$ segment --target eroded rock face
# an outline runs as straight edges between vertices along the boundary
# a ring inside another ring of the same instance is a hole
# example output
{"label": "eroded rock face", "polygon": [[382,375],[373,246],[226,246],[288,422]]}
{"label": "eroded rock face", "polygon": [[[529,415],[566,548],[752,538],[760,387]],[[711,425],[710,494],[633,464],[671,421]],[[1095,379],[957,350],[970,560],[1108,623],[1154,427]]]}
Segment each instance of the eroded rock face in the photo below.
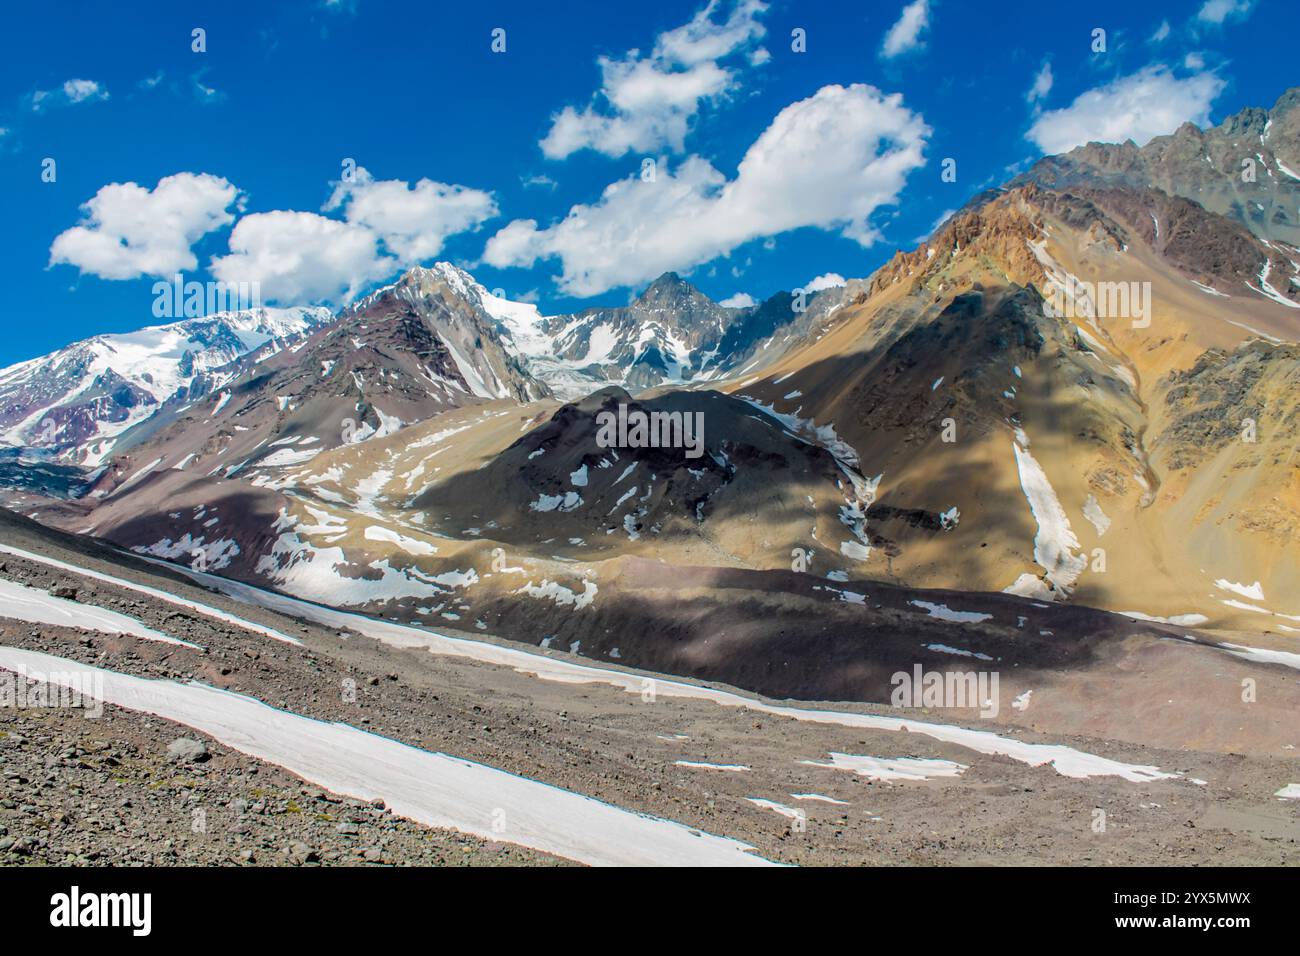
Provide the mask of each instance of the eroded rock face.
{"label": "eroded rock face", "polygon": [[1257,460],[1271,460],[1294,450],[1300,440],[1300,346],[1277,346],[1256,339],[1230,352],[1211,350],[1203,354],[1191,368],[1171,374],[1163,383],[1164,405],[1170,421],[1157,438],[1155,447],[1170,470],[1192,469],[1226,447],[1240,444],[1242,452]]}
{"label": "eroded rock face", "polygon": [[[949,266],[954,256],[965,253],[970,257],[985,257],[1003,270],[1008,278],[1020,284],[1041,283],[1046,274],[1028,244],[1042,238],[1043,222],[1039,204],[1047,195],[1031,185],[1003,195],[984,194],[946,222],[930,240],[911,252],[901,252],[873,275],[867,294],[872,296],[897,283],[904,282],[913,290],[931,280]],[[1085,204],[1076,203],[1082,212]]]}
{"label": "eroded rock face", "polygon": [[466,273],[446,262],[427,268],[417,267],[404,274],[397,282],[362,299],[341,314],[340,323],[355,327],[375,327],[399,352],[406,351],[432,362],[430,372],[461,383],[467,393],[484,398],[512,398],[517,401],[529,401],[550,394],[546,386],[533,377],[504,345],[495,320],[483,306],[481,287]]}

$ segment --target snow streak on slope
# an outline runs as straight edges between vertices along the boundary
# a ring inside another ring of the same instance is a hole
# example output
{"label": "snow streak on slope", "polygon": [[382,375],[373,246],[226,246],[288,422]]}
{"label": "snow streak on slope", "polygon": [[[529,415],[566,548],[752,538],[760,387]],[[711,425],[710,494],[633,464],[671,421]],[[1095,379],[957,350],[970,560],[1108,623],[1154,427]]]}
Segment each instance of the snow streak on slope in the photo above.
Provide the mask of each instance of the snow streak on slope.
{"label": "snow streak on slope", "polygon": [[805,765],[851,771],[858,775],[881,781],[916,781],[939,777],[957,777],[969,768],[956,762],[935,758],[886,758],[830,752],[830,763],[809,760],[801,761]]}
{"label": "snow streak on slope", "polygon": [[1293,302],[1279,293],[1268,281],[1272,264],[1270,259],[1266,259],[1257,278],[1260,284],[1258,288],[1248,282],[1244,283],[1253,290],[1280,304],[1293,309],[1300,309],[1300,303]]}
{"label": "snow streak on slope", "polygon": [[1017,442],[1013,443],[1021,485],[1038,526],[1038,531],[1034,540],[1034,559],[1043,569],[1055,595],[1068,595],[1087,564],[1087,555],[1073,553],[1081,547],[1070,525],[1069,520],[1042,468],[1030,453]]}
{"label": "snow streak on slope", "polygon": [[1224,642],[1217,645],[1237,657],[1257,662],[1278,664],[1300,670],[1300,653],[1277,651],[1243,646]]}
{"label": "snow streak on slope", "polygon": [[86,629],[112,634],[127,634],[148,640],[197,648],[198,646],[147,627],[136,619],[113,611],[52,596],[44,591],[11,581],[0,579],[0,616],[33,623]]}
{"label": "snow streak on slope", "polygon": [[838,437],[833,422],[819,427],[812,418],[800,418],[797,413],[779,413],[772,404],[765,404],[746,395],[736,396],[781,424],[793,437],[829,452],[851,483],[859,501],[869,504],[875,500],[881,476],[868,480],[862,471],[860,456],[852,445]]}
{"label": "snow streak on slope", "polygon": [[272,628],[251,622],[224,611],[155,588],[74,565],[8,545],[0,544],[0,552],[56,568],[108,584],[141,593],[165,602],[188,609],[197,613],[286,643],[301,645],[301,641]]}
{"label": "snow streak on slope", "polygon": [[[334,628],[355,630],[391,646],[406,648],[423,647],[433,653],[499,665],[543,679],[575,684],[604,683],[640,695],[647,679],[641,674],[563,660],[504,646],[442,635],[436,632],[328,608],[202,572],[177,566],[176,570],[233,598]],[[1078,778],[1113,775],[1136,783],[1178,778],[1177,774],[1160,771],[1159,767],[1129,764],[1060,745],[1028,743],[991,732],[901,718],[770,704],[742,694],[655,677],[655,692],[661,696],[712,701],[722,706],[737,707],[796,720],[873,730],[918,733],[982,753],[1004,755],[1031,766],[1049,764],[1062,775]]]}
{"label": "snow streak on slope", "polygon": [[943,604],[939,604],[918,600],[910,600],[910,604],[921,608],[927,611],[928,616],[955,623],[978,623],[989,620],[993,617],[992,613],[956,611]]}
{"label": "snow streak on slope", "polygon": [[1218,588],[1236,593],[1247,598],[1259,601],[1265,600],[1261,582],[1257,580],[1251,585],[1247,585],[1220,578],[1214,582]]}
{"label": "snow streak on slope", "polygon": [[[340,723],[324,722],[274,708],[252,698],[200,684],[143,679],[49,655],[0,646],[0,666],[31,677],[95,688],[106,703],[154,715],[197,729],[237,751],[280,766],[325,789],[360,800],[383,799],[395,814],[429,826],[450,828],[491,840],[509,842],[594,865],[733,866],[772,865],[738,841],[703,833],[674,822],[640,814],[471,761],[420,749]],[[500,833],[492,825],[504,815],[505,829]]]}
{"label": "snow streak on slope", "polygon": [[1105,513],[1094,495],[1089,494],[1083,505],[1083,513],[1085,517],[1094,527],[1099,537],[1103,536],[1110,527],[1111,520]]}

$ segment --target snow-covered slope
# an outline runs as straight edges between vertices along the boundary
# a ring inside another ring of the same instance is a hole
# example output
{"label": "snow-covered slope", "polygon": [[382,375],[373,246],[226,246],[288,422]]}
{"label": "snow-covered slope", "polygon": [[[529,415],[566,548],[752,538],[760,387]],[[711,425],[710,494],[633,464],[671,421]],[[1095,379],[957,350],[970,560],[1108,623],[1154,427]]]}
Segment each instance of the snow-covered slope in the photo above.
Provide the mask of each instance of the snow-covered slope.
{"label": "snow-covered slope", "polygon": [[328,310],[301,308],[283,309],[261,308],[237,312],[220,313],[126,333],[96,336],[0,371],[0,444],[15,447],[33,447],[71,456],[81,464],[96,465],[110,453],[116,436],[153,414],[162,404],[174,398],[197,398],[216,388],[235,373],[221,371],[237,359],[260,350],[273,354],[331,319]]}
{"label": "snow-covered slope", "polygon": [[[489,291],[465,271],[441,261],[430,268],[414,270],[395,285],[380,290],[353,308],[361,311],[383,296],[410,296],[411,280],[441,282],[461,301],[492,319],[505,350],[560,399],[577,399],[613,384],[635,391],[658,386],[715,381],[750,360],[783,327],[795,327],[828,308],[841,293],[838,289],[807,299],[807,313],[795,309],[796,298],[789,293],[777,293],[766,302],[742,308],[727,307],[714,302],[675,273],[665,273],[625,307],[588,309],[574,314],[544,315],[534,304],[510,300]],[[482,397],[506,397],[489,383]]]}
{"label": "snow-covered slope", "polygon": [[427,327],[431,346],[447,353],[458,377],[474,397],[488,399],[511,399],[526,401],[545,396],[547,390],[531,376],[520,360],[519,351],[501,339],[504,332],[493,308],[502,313],[526,310],[531,307],[491,296],[471,275],[445,261],[428,268],[416,267],[404,274],[396,283],[382,288],[361,299],[342,313],[341,320],[381,321],[403,309]]}

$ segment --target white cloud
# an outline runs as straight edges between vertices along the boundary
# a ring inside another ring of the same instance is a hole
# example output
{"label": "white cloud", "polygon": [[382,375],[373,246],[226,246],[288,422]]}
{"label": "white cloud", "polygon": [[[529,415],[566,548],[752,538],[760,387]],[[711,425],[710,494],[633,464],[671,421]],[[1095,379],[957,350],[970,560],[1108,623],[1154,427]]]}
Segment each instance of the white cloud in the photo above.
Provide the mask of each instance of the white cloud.
{"label": "white cloud", "polygon": [[553,117],[551,129],[539,143],[546,157],[559,160],[587,147],[614,158],[632,151],[647,152],[667,146],[681,153],[690,123],[703,104],[735,88],[737,74],[717,61],[746,50],[755,66],[770,58],[762,48],[752,49],[766,31],[757,18],[768,8],[764,0],[738,0],[725,21],[717,22],[713,16],[722,4],[712,0],[687,23],[660,35],[651,54],[644,58],[638,50],[629,51],[623,58],[600,57],[602,85],[594,102],[580,109],[568,105]]}
{"label": "white cloud", "polygon": [[755,299],[747,293],[739,292],[729,297],[718,302],[718,305],[729,308],[750,308],[757,304]]}
{"label": "white cloud", "polygon": [[1149,42],[1158,43],[1163,42],[1171,34],[1171,29],[1169,21],[1165,18],[1149,39]]}
{"label": "white cloud", "polygon": [[1120,143],[1130,139],[1142,146],[1155,136],[1170,133],[1187,120],[1203,127],[1209,120],[1211,104],[1224,88],[1224,81],[1212,72],[1198,73],[1179,80],[1165,65],[1151,65],[1136,73],[1083,93],[1068,107],[1042,113],[1025,135],[1047,154],[1060,153],[1092,141]]}
{"label": "white cloud", "polygon": [[1189,53],[1184,57],[1183,64],[1184,68],[1190,71],[1200,71],[1204,69],[1206,64],[1203,54],[1194,51]]}
{"label": "white cloud", "polygon": [[1220,25],[1229,19],[1239,20],[1244,19],[1251,13],[1254,5],[1254,0],[1206,0],[1197,13],[1197,20],[1204,23]]}
{"label": "white cloud", "polygon": [[36,90],[30,97],[31,108],[37,112],[54,106],[69,105],[89,101],[107,100],[110,93],[96,81],[83,79],[71,79],[64,82],[60,88],[55,90]]}
{"label": "white cloud", "polygon": [[231,232],[228,255],[212,260],[212,275],[227,282],[259,282],[262,300],[280,304],[349,303],[369,285],[392,275],[397,269],[438,256],[449,236],[477,228],[498,211],[491,193],[423,178],[412,185],[404,180],[377,180],[363,167],[357,167],[350,182],[337,181],[322,211],[341,210],[343,220],[308,212],[284,210],[246,215]]}
{"label": "white cloud", "polygon": [[265,302],[285,304],[350,302],[367,284],[389,276],[398,265],[397,260],[380,255],[377,234],[367,226],[335,220],[313,213],[280,210],[243,216],[230,234],[230,255],[212,260],[211,273],[223,282],[259,282],[261,297]]}
{"label": "white cloud", "polygon": [[1036,104],[1050,93],[1054,82],[1050,61],[1045,61],[1037,74],[1031,87],[1026,96],[1027,101],[1032,104]]}
{"label": "white cloud", "polygon": [[131,279],[145,275],[166,277],[198,266],[191,247],[202,236],[234,221],[228,207],[237,199],[238,189],[226,180],[212,175],[183,172],[162,178],[152,191],[133,182],[105,185],[82,208],[84,215],[82,223],[61,233],[50,247],[50,264],[70,264],[87,273],[114,280]]}
{"label": "white cloud", "polygon": [[365,168],[358,166],[352,182],[338,182],[323,211],[342,208],[347,222],[368,227],[380,237],[389,251],[406,265],[439,255],[448,236],[477,228],[486,220],[498,214],[497,206],[491,194],[473,188],[421,179],[413,186],[402,180],[375,180]]}
{"label": "white cloud", "polygon": [[827,273],[818,276],[811,280],[803,286],[803,291],[809,294],[831,288],[840,287],[845,285],[846,281],[844,277],[836,273]]}
{"label": "white cloud", "polygon": [[689,269],[732,251],[745,242],[804,227],[828,228],[869,247],[880,236],[869,220],[876,208],[896,202],[909,173],[924,163],[923,153],[930,131],[922,117],[905,107],[899,94],[885,96],[873,87],[859,84],[847,88],[833,85],[783,109],[745,154],[732,181],[701,157],[689,156],[673,170],[662,160],[654,182],[634,176],[610,184],[595,204],[574,206],[565,218],[544,229],[534,220],[515,220],[489,240],[482,259],[490,265],[531,267],[538,259],[559,258],[563,267],[558,286],[569,295],[585,296],[650,280],[666,271]]}
{"label": "white cloud", "polygon": [[922,45],[921,35],[929,26],[929,0],[915,0],[904,7],[899,19],[885,35],[880,54],[887,59],[895,58]]}
{"label": "white cloud", "polygon": [[690,66],[717,60],[745,47],[765,35],[765,28],[755,19],[767,10],[767,4],[758,0],[739,0],[724,23],[716,23],[712,16],[721,5],[718,0],[709,0],[708,4],[693,17],[687,24],[661,34],[657,40],[655,51],[655,59]]}
{"label": "white cloud", "polygon": [[63,86],[63,92],[71,103],[76,103],[90,98],[105,99],[109,96],[107,91],[101,89],[100,85],[95,81],[80,79],[73,79],[65,82]]}

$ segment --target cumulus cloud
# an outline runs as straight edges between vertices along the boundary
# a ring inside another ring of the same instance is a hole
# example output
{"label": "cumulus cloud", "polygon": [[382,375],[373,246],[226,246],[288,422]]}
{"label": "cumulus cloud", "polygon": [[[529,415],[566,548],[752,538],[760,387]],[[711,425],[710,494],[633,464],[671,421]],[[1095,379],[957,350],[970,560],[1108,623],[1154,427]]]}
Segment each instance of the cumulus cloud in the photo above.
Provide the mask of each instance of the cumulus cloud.
{"label": "cumulus cloud", "polygon": [[903,8],[899,19],[889,30],[884,39],[881,50],[881,56],[887,59],[891,59],[922,46],[921,34],[929,28],[929,0],[915,0]]}
{"label": "cumulus cloud", "polygon": [[211,273],[224,282],[259,282],[261,297],[265,302],[285,304],[349,302],[368,284],[391,275],[399,263],[393,258],[380,255],[377,234],[367,226],[335,220],[313,213],[282,210],[243,216],[231,232],[229,255],[212,260]]}
{"label": "cumulus cloud", "polygon": [[30,97],[31,107],[36,113],[55,106],[70,105],[90,101],[105,100],[109,98],[109,92],[96,81],[83,79],[69,79],[57,90],[36,90]]}
{"label": "cumulus cloud", "polygon": [[1168,19],[1164,19],[1149,39],[1149,42],[1158,43],[1162,42],[1170,36],[1171,28]]}
{"label": "cumulus cloud", "polygon": [[930,131],[923,118],[906,107],[899,94],[885,95],[870,85],[831,86],[784,108],[748,149],[731,181],[702,157],[688,156],[673,171],[663,159],[653,182],[634,176],[610,184],[594,204],[574,206],[565,218],[543,229],[532,219],[513,221],[490,239],[482,257],[488,265],[530,267],[540,259],[559,258],[563,268],[557,285],[569,295],[588,296],[649,280],[666,271],[691,269],[752,240],[807,226],[833,230],[868,247],[880,236],[869,220],[876,208],[896,202],[909,173],[924,163],[923,154]]}
{"label": "cumulus cloud", "polygon": [[1224,81],[1212,72],[1199,73],[1179,79],[1165,65],[1153,65],[1082,94],[1068,107],[1045,112],[1036,119],[1026,136],[1046,154],[1060,153],[1092,141],[1118,143],[1131,139],[1140,146],[1155,136],[1170,133],[1187,120],[1201,126],[1209,122],[1210,106],[1225,86]]}
{"label": "cumulus cloud", "polygon": [[323,211],[342,209],[347,222],[371,228],[379,236],[386,248],[402,262],[408,264],[431,258],[439,254],[449,236],[477,228],[499,211],[491,193],[464,186],[441,183],[423,177],[413,186],[402,180],[375,180],[364,167],[358,167],[351,182],[338,181]]}
{"label": "cumulus cloud", "polygon": [[69,264],[104,279],[121,280],[145,276],[166,276],[198,266],[191,247],[199,238],[234,221],[229,208],[238,196],[238,189],[225,179],[208,174],[183,172],[162,178],[152,190],[132,182],[105,185],[82,208],[83,222],[61,233],[50,247],[50,265]]}
{"label": "cumulus cloud", "polygon": [[377,180],[363,167],[356,167],[351,181],[337,181],[321,212],[341,211],[343,219],[302,211],[280,210],[243,216],[231,232],[228,255],[214,259],[210,270],[217,278],[230,282],[258,282],[263,300],[279,304],[349,303],[370,284],[389,277],[397,270],[438,255],[451,235],[475,229],[498,212],[492,194],[472,188],[422,179],[413,184],[402,180]]}
{"label": "cumulus cloud", "polygon": [[714,18],[722,3],[712,0],[687,23],[660,35],[649,57],[634,49],[621,58],[600,57],[602,84],[592,103],[580,109],[569,105],[553,117],[551,128],[539,144],[547,157],[559,160],[587,147],[614,158],[632,151],[649,152],[666,146],[681,153],[690,123],[704,102],[715,99],[736,87],[736,71],[720,65],[719,61],[747,50],[750,63],[757,66],[770,56],[756,45],[766,31],[757,18],[768,8],[764,0],[737,0],[725,21]]}
{"label": "cumulus cloud", "polygon": [[1054,82],[1050,61],[1045,61],[1036,76],[1030,89],[1026,95],[1027,101],[1032,104],[1036,104],[1050,93]]}
{"label": "cumulus cloud", "polygon": [[750,308],[757,304],[755,299],[747,293],[742,292],[738,292],[729,297],[718,302],[718,305],[729,308]]}
{"label": "cumulus cloud", "polygon": [[1222,25],[1227,19],[1242,20],[1251,14],[1254,4],[1254,0],[1206,0],[1195,17],[1199,22],[1216,25]]}
{"label": "cumulus cloud", "polygon": [[804,292],[809,294],[831,288],[840,287],[846,285],[846,279],[841,275],[832,272],[820,275],[811,280],[802,287]]}

